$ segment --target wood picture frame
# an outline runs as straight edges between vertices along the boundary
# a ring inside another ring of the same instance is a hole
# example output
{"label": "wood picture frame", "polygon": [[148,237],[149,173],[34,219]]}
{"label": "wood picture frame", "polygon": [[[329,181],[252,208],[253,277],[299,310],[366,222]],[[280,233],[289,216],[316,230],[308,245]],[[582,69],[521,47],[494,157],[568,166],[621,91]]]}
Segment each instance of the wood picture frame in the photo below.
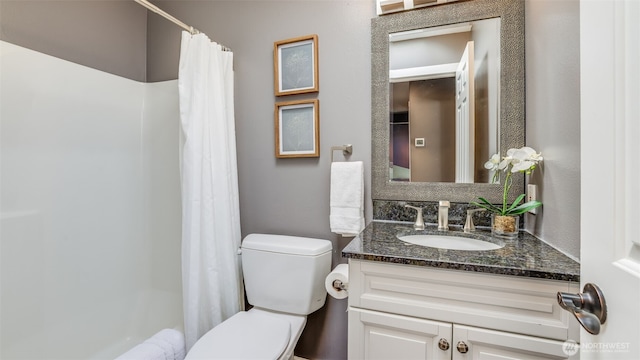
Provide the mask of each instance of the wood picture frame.
{"label": "wood picture frame", "polygon": [[302,100],[282,102],[276,103],[274,112],[275,122],[275,154],[276,158],[292,158],[319,157],[319,100],[314,99],[312,100]]}
{"label": "wood picture frame", "polygon": [[276,96],[310,93],[319,91],[318,60],[318,36],[314,34],[310,35],[274,42],[274,91]]}

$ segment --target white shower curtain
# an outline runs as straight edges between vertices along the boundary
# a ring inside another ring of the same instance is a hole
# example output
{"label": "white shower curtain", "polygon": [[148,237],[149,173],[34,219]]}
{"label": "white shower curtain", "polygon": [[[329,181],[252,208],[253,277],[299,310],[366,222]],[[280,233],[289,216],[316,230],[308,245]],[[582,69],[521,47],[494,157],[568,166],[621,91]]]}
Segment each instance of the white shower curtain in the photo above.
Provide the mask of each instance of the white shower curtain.
{"label": "white shower curtain", "polygon": [[206,332],[243,308],[242,276],[238,250],[241,241],[238,192],[233,93],[233,53],[222,50],[220,45],[211,42],[205,34],[192,35],[184,31],[182,37],[178,79],[181,128],[180,156],[181,160],[182,210],[182,267],[185,338],[188,350]]}

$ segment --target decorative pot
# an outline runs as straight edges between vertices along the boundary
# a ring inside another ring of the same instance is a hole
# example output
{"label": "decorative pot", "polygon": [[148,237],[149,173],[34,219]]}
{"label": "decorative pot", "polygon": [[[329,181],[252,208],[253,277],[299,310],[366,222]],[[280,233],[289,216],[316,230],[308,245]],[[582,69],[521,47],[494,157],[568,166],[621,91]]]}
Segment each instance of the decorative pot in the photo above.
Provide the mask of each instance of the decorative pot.
{"label": "decorative pot", "polygon": [[491,224],[492,234],[499,237],[514,238],[518,236],[519,228],[519,216],[515,216],[492,214],[491,217]]}

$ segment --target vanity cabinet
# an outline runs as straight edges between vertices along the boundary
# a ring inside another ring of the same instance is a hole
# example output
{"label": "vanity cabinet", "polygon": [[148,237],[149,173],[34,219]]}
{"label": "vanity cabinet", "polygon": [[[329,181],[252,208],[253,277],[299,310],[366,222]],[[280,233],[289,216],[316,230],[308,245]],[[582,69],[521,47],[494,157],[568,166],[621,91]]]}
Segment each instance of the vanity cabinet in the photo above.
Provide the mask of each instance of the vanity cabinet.
{"label": "vanity cabinet", "polygon": [[563,281],[427,267],[350,259],[349,282],[349,336],[348,351],[349,359],[569,359],[562,347],[566,340],[579,341],[579,327],[574,318],[557,304],[557,291],[579,293],[579,284]]}

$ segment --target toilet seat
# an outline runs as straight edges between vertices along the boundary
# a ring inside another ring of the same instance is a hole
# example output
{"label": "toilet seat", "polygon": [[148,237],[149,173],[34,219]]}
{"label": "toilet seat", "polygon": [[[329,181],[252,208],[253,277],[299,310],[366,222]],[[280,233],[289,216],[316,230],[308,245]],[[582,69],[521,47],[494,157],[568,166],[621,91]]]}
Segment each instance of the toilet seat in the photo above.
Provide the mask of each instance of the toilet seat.
{"label": "toilet seat", "polygon": [[290,341],[291,333],[289,321],[265,313],[261,311],[249,311],[247,312],[239,312],[202,336],[189,351],[185,360],[206,359],[278,359],[285,350]]}

